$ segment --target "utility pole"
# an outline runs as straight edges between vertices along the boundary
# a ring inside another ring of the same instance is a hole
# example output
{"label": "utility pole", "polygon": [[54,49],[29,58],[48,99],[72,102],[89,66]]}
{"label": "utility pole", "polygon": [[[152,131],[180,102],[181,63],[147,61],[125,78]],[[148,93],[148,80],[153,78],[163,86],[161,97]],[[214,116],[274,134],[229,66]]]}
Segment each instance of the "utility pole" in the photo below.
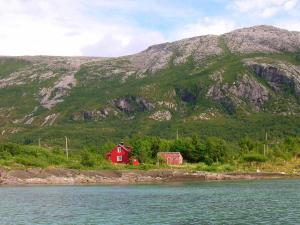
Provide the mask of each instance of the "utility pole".
{"label": "utility pole", "polygon": [[265,135],[266,147],[266,152],[268,152],[268,136],[267,131]]}
{"label": "utility pole", "polygon": [[179,136],[178,130],[177,128],[176,136],[176,140],[178,140]]}
{"label": "utility pole", "polygon": [[38,141],[39,148],[41,148],[41,138],[39,138]]}
{"label": "utility pole", "polygon": [[68,160],[68,139],[65,135],[65,150],[67,158]]}

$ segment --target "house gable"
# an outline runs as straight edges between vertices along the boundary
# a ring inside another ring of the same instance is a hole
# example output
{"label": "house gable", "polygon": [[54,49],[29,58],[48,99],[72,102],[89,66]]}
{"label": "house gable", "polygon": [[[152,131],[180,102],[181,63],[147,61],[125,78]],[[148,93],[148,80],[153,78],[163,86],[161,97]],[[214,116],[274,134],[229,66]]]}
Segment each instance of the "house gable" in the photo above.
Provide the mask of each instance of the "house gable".
{"label": "house gable", "polygon": [[131,150],[131,148],[127,147],[123,146],[125,145],[118,144],[112,149],[110,153],[107,154],[107,159],[111,160],[114,163],[129,163],[130,154]]}

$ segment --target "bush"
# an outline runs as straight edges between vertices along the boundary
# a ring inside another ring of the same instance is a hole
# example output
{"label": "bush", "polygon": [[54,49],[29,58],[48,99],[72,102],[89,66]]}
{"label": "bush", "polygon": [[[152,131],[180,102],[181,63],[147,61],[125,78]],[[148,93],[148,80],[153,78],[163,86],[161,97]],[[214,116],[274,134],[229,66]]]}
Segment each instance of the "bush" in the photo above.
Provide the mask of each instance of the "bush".
{"label": "bush", "polygon": [[267,161],[267,157],[264,156],[260,154],[256,153],[251,153],[243,156],[243,160],[246,162],[250,162],[251,163],[253,162],[262,163]]}
{"label": "bush", "polygon": [[21,147],[19,145],[11,143],[7,143],[5,144],[1,144],[0,147],[0,152],[4,152],[8,153],[13,156],[18,155],[16,154],[20,154],[21,150]]}
{"label": "bush", "polygon": [[37,167],[44,168],[48,166],[47,164],[48,163],[44,161],[32,156],[20,156],[16,158],[16,162],[25,166],[33,167]]}
{"label": "bush", "polygon": [[90,152],[86,151],[83,151],[81,154],[81,164],[86,167],[94,167],[96,163],[96,162],[93,156]]}

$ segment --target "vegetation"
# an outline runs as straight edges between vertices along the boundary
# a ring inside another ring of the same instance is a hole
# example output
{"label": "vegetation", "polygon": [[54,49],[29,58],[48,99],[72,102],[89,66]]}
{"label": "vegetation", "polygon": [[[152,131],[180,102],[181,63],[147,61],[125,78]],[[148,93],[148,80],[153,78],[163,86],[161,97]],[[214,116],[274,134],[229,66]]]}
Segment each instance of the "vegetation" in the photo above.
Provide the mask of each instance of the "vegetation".
{"label": "vegetation", "polygon": [[[244,60],[259,57],[263,62],[274,63],[278,60],[300,66],[300,53],[265,53],[235,54],[229,51],[224,40],[220,40],[219,46],[224,50],[223,54],[208,58],[199,65],[190,57],[185,64],[175,65],[171,62],[169,67],[152,74],[147,74],[142,78],[132,75],[123,82],[124,73],[104,77],[107,71],[100,71],[96,64],[84,64],[76,74],[77,84],[59,105],[50,110],[40,107],[38,100],[38,93],[42,87],[52,87],[59,77],[54,77],[48,80],[34,80],[17,85],[0,88],[0,140],[1,144],[0,165],[12,167],[40,167],[57,166],[71,168],[91,168],[96,169],[117,168],[106,161],[103,156],[117,142],[126,137],[124,141],[134,148],[133,154],[143,163],[140,168],[145,169],[155,167],[157,151],[180,151],[191,169],[221,171],[253,169],[258,166],[275,165],[279,167],[299,158],[300,146],[297,136],[300,132],[300,115],[299,104],[294,93],[287,89],[277,93],[268,84],[266,80],[257,76],[244,65]],[[258,112],[247,105],[247,100],[239,99],[244,103],[234,107],[230,104],[217,102],[207,97],[208,88],[216,82],[209,77],[218,71],[223,71],[223,83],[231,84],[237,80],[239,75],[246,74],[254,78],[270,91],[270,99]],[[116,98],[140,97],[156,105],[155,111],[139,110],[123,113],[113,103]],[[5,78],[11,73],[27,67],[30,63],[20,59],[0,58],[0,79]],[[98,111],[105,108],[112,109],[111,114],[105,118],[73,120],[74,114],[86,111]],[[157,110],[169,110],[173,118],[168,121],[154,121],[148,117]],[[46,117],[55,113],[59,115],[53,125],[42,125]],[[70,156],[66,159],[63,148],[65,135],[69,138]],[[211,108],[216,115],[208,119],[193,119],[201,114],[206,113]],[[64,68],[53,71],[46,66],[38,69],[51,73],[64,74]],[[270,135],[268,150],[264,152],[265,136],[266,130]],[[176,108],[168,107],[156,103],[164,101],[173,104]],[[45,148],[37,148],[39,140]],[[180,138],[173,140],[178,130]],[[30,118],[34,118],[32,123],[25,124]],[[126,61],[118,62],[125,65]],[[7,144],[9,141],[16,144]]]}
{"label": "vegetation", "polygon": [[0,144],[0,166],[11,168],[16,168],[39,167],[43,168],[50,167],[57,167],[81,169],[137,169],[168,168],[163,159],[157,159],[157,152],[162,151],[179,151],[183,155],[185,163],[178,167],[193,170],[200,170],[213,172],[230,171],[254,171],[258,168],[268,171],[275,171],[294,172],[299,170],[300,156],[300,138],[294,137],[290,137],[272,144],[252,139],[248,137],[242,139],[237,143],[225,141],[224,139],[213,137],[201,138],[195,135],[191,137],[184,137],[176,139],[164,139],[159,137],[149,136],[136,136],[132,138],[127,138],[124,142],[133,147],[132,157],[138,158],[142,165],[137,167],[130,165],[115,165],[105,159],[105,154],[113,148],[114,144],[109,142],[99,147],[87,146],[82,149],[70,151],[68,159],[64,150],[60,148],[45,148],[32,145],[20,145],[12,143],[6,143]]}

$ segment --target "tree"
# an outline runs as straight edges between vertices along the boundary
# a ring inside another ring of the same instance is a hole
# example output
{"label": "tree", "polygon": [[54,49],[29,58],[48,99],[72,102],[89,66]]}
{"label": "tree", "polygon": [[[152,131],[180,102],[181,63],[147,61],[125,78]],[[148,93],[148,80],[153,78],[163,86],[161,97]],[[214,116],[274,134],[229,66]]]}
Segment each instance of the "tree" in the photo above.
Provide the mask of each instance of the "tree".
{"label": "tree", "polygon": [[220,162],[218,161],[224,162],[226,159],[227,155],[227,151],[228,151],[226,142],[223,139],[215,137],[209,137],[208,139],[207,137],[206,143],[205,160],[211,162],[211,161],[216,162]]}
{"label": "tree", "polygon": [[158,152],[159,152],[160,148],[161,139],[159,137],[155,136],[156,137],[150,137],[149,140],[151,144],[151,153],[153,158],[155,158],[156,157]]}
{"label": "tree", "polygon": [[152,148],[151,142],[150,142],[147,140],[139,138],[136,138],[132,140],[131,139],[130,143],[133,148],[132,155],[133,156],[139,160],[139,161],[143,163],[151,161],[152,157],[151,146]]}
{"label": "tree", "polygon": [[248,137],[244,137],[246,138],[241,139],[239,143],[239,145],[242,151],[242,153],[247,153],[253,150],[254,150],[254,149],[256,145],[254,141]]}

